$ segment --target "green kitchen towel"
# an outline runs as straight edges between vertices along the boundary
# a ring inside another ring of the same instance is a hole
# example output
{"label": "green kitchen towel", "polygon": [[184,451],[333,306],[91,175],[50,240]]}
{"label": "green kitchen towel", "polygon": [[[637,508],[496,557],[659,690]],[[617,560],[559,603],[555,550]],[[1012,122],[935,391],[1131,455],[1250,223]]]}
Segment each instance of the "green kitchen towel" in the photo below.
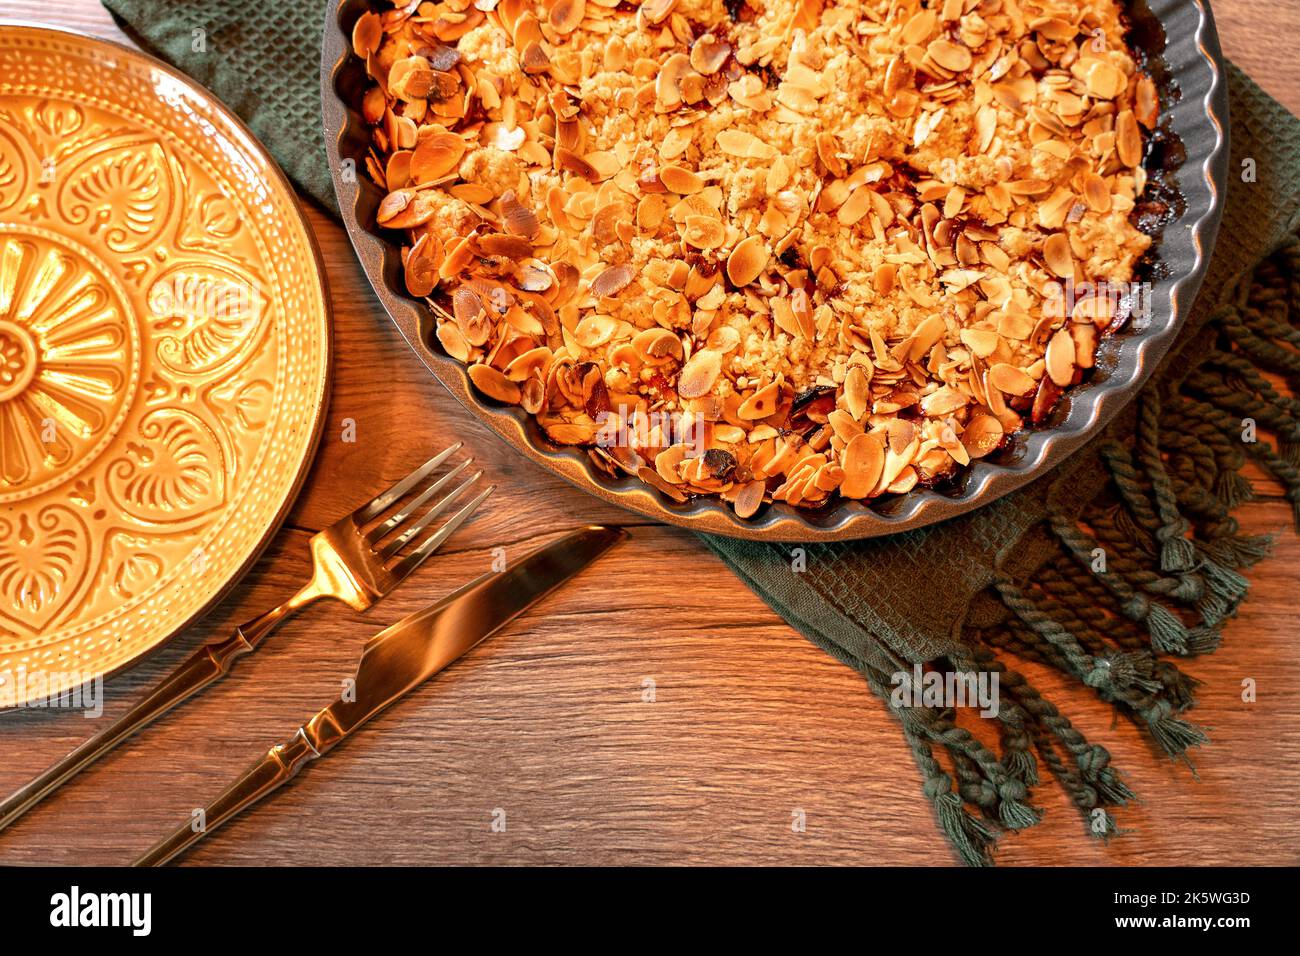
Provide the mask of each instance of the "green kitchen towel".
{"label": "green kitchen towel", "polygon": [[[1268,554],[1269,539],[1242,535],[1230,512],[1254,492],[1241,470],[1249,459],[1276,477],[1300,513],[1300,403],[1276,387],[1300,395],[1300,122],[1232,66],[1228,67],[1232,153],[1224,219],[1208,277],[1169,360],[1118,421],[1053,473],[978,511],[943,524],[883,539],[831,545],[775,545],[708,536],[705,540],[750,587],[813,642],[861,673],[900,721],[942,828],[965,863],[988,864],[997,835],[1037,823],[1031,795],[1043,768],[1064,788],[1094,834],[1104,839],[1117,832],[1111,810],[1133,798],[1101,745],[1090,741],[1015,668],[1017,660],[1041,663],[1073,676],[1142,727],[1170,754],[1180,757],[1206,737],[1185,715],[1194,702],[1195,682],[1177,667],[1178,657],[1211,652],[1249,587],[1240,572]],[[137,41],[202,81],[246,119],[297,184],[326,206],[334,208],[319,126],[319,41],[326,11],[321,0],[277,8],[230,0],[103,0]],[[934,680],[999,676],[998,713],[983,721],[969,708],[901,698],[914,667],[924,668],[923,690]]]}
{"label": "green kitchen towel", "polygon": [[303,190],[336,217],[338,210],[321,135],[321,101],[319,73],[325,2],[312,0],[284,6],[240,0],[189,2],[185,0],[103,0],[120,27],[142,48],[174,65],[215,93],[224,104],[240,116],[276,159],[286,174]]}

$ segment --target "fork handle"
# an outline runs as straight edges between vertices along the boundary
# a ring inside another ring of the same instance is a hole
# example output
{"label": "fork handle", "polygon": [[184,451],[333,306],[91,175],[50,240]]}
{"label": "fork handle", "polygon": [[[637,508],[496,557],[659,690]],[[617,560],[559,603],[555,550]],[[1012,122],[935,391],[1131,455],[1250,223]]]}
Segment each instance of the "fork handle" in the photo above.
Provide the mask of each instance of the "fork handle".
{"label": "fork handle", "polygon": [[233,636],[201,646],[144,699],[112,724],[96,734],[0,803],[0,831],[5,829],[68,780],[125,740],[202,689],[228,673],[236,659],[252,651],[289,615],[314,598],[304,589],[288,601],[235,629]]}
{"label": "fork handle", "polygon": [[132,866],[145,867],[162,866],[191,847],[209,833],[274,791],[292,778],[304,764],[322,755],[311,742],[305,729],[300,727],[296,734],[286,742],[273,747],[245,773],[204,809],[200,827],[192,823],[180,827],[134,862]]}

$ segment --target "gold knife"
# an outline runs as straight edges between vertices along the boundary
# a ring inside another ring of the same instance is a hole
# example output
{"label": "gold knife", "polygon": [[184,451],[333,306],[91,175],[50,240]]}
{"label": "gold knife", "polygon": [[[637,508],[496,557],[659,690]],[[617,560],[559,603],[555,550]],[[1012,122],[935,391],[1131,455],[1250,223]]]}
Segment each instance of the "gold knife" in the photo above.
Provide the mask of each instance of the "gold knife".
{"label": "gold knife", "polygon": [[590,525],[530,554],[507,571],[489,573],[428,608],[414,614],[376,634],[366,643],[353,684],[346,693],[305,723],[287,742],[277,745],[209,805],[195,822],[181,827],[137,860],[135,866],[159,866],[175,858],[208,834],[291,779],[303,765],[328,752],[360,726],[462,656],[626,536],[623,529]]}

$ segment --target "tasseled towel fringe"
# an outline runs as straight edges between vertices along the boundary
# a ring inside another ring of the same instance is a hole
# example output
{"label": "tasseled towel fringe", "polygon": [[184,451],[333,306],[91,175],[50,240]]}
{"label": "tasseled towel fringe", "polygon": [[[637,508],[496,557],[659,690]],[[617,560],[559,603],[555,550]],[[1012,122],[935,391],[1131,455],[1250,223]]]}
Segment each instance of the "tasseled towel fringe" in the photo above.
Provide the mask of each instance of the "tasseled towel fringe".
{"label": "tasseled towel fringe", "polygon": [[[986,866],[999,832],[1032,826],[1039,818],[1029,799],[1043,766],[1069,794],[1091,833],[1104,839],[1118,832],[1109,809],[1133,799],[1102,746],[1089,742],[1024,676],[1007,666],[1002,655],[1016,656],[1072,675],[1147,731],[1167,754],[1186,761],[1188,749],[1207,740],[1203,731],[1182,716],[1194,704],[1196,683],[1168,658],[1211,653],[1250,586],[1240,572],[1270,553],[1271,537],[1242,535],[1230,512],[1255,493],[1241,469],[1251,459],[1281,482],[1300,526],[1300,402],[1278,391],[1263,373],[1279,376],[1300,395],[1300,330],[1293,326],[1289,303],[1300,302],[1300,239],[1294,238],[1259,266],[1209,321],[1218,342],[1172,390],[1149,386],[1140,399],[1136,433],[1130,447],[1110,441],[1101,450],[1111,478],[1110,488],[1078,518],[1056,513],[1048,522],[1061,550],[1026,583],[1000,577],[993,588],[1012,615],[996,627],[964,630],[961,652],[929,666],[944,671],[999,673],[998,754],[954,722],[954,711],[931,707],[896,708],[941,826],[964,863]],[[872,689],[887,699],[887,674],[867,673]]]}

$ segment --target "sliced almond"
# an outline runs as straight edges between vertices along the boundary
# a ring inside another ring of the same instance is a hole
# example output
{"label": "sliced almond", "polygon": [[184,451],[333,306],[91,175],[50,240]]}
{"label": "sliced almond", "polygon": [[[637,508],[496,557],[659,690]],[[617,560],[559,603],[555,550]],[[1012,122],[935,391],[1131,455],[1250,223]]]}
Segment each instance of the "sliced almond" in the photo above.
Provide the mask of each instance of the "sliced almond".
{"label": "sliced almond", "polygon": [[459,136],[453,133],[440,133],[425,138],[418,143],[411,158],[410,175],[418,183],[427,183],[436,181],[452,172],[459,164],[466,151],[465,141]]}
{"label": "sliced almond", "polygon": [[728,277],[734,286],[743,287],[755,281],[762,273],[770,260],[770,252],[762,236],[751,236],[738,243],[729,256],[726,267]]}
{"label": "sliced almond", "polygon": [[963,45],[942,38],[932,41],[927,48],[927,52],[934,61],[944,69],[955,73],[965,71],[971,67],[973,60],[970,50]]}
{"label": "sliced almond", "polygon": [[990,385],[1002,392],[1013,395],[1022,396],[1031,394],[1037,388],[1037,382],[1023,370],[1007,363],[999,363],[994,365],[989,369],[988,378]]}
{"label": "sliced almond", "polygon": [[1075,343],[1068,330],[1063,328],[1055,333],[1048,342],[1045,354],[1046,371],[1054,383],[1063,388],[1072,384],[1074,373]]}
{"label": "sliced almond", "polygon": [[631,266],[625,264],[610,267],[601,272],[592,282],[591,287],[592,294],[601,297],[610,297],[615,296],[630,284],[635,276],[634,272]]}
{"label": "sliced almond", "polygon": [[856,421],[862,421],[869,406],[870,398],[869,386],[870,380],[863,366],[854,364],[848,371],[845,378],[843,391],[846,407],[849,412]]}
{"label": "sliced almond", "polygon": [[683,356],[683,348],[681,340],[670,330],[659,326],[639,332],[632,340],[632,346],[645,360],[656,361],[675,358],[680,361]]}
{"label": "sliced almond", "polygon": [[702,349],[694,354],[682,368],[678,376],[677,389],[679,395],[684,398],[697,398],[707,394],[711,391],[720,373],[722,355],[709,349]]}
{"label": "sliced almond", "polygon": [[518,200],[513,190],[509,190],[501,196],[500,202],[506,229],[513,234],[531,240],[535,239],[540,231],[540,222],[535,212]]}
{"label": "sliced almond", "polygon": [[554,0],[549,12],[548,21],[557,34],[564,36],[569,34],[576,30],[583,20],[586,5],[585,0]]}
{"label": "sliced almond", "polygon": [[697,174],[678,165],[668,165],[659,170],[659,178],[663,185],[670,191],[680,195],[688,195],[700,192],[704,187],[704,182]]}
{"label": "sliced almond", "polygon": [[640,5],[639,12],[646,22],[652,25],[657,25],[665,21],[673,11],[677,4],[677,0],[646,0]]}
{"label": "sliced almond", "polygon": [[1083,180],[1083,196],[1089,208],[1094,212],[1105,213],[1111,209],[1112,201],[1110,189],[1103,177],[1090,173]]}
{"label": "sliced almond", "polygon": [[1127,77],[1116,67],[1106,60],[1095,60],[1089,68],[1086,75],[1086,85],[1089,93],[1093,96],[1106,99],[1113,99],[1123,91],[1127,84]]}
{"label": "sliced almond", "polygon": [[735,513],[739,518],[748,519],[756,513],[763,502],[766,491],[766,482],[759,480],[755,480],[746,484],[736,496],[733,503]]}
{"label": "sliced almond", "polygon": [[984,457],[1001,446],[1004,435],[1003,426],[995,416],[987,414],[980,414],[971,418],[961,436],[962,444],[971,459]]}
{"label": "sliced almond", "polygon": [[467,362],[469,358],[471,347],[459,325],[450,321],[443,321],[439,325],[435,334],[438,340],[449,355],[461,362]]}
{"label": "sliced almond", "polygon": [[781,390],[778,382],[772,382],[756,391],[745,399],[737,409],[737,414],[740,418],[748,421],[765,418],[775,413],[780,399]]}
{"label": "sliced almond", "polygon": [[880,433],[863,433],[853,438],[847,445],[842,455],[842,466],[845,477],[839,488],[840,494],[848,498],[862,499],[869,496],[878,485],[884,469],[886,456],[885,446]]}
{"label": "sliced almond", "polygon": [[379,15],[372,11],[367,11],[360,16],[354,26],[352,34],[353,50],[358,57],[364,59],[377,52],[382,36],[382,23]]}
{"label": "sliced almond", "polygon": [[712,33],[705,33],[696,39],[691,49],[690,58],[690,64],[699,73],[705,75],[713,75],[721,69],[732,52],[731,46],[725,41],[720,39]]}
{"label": "sliced almond", "polygon": [[1067,236],[1063,233],[1054,233],[1043,242],[1043,259],[1048,268],[1056,275],[1062,278],[1074,278],[1074,264]]}
{"label": "sliced almond", "polygon": [[1129,167],[1136,167],[1140,165],[1142,157],[1142,145],[1141,136],[1136,118],[1132,110],[1125,109],[1116,118],[1115,132],[1116,136],[1116,150],[1120,161]]}
{"label": "sliced almond", "polygon": [[918,45],[932,34],[939,22],[934,10],[926,8],[921,10],[911,17],[904,26],[901,33],[901,39],[905,44]]}
{"label": "sliced almond", "polygon": [[469,379],[478,390],[489,397],[507,404],[518,404],[521,397],[520,386],[509,379],[501,372],[491,366],[483,364],[475,364],[468,367]]}

